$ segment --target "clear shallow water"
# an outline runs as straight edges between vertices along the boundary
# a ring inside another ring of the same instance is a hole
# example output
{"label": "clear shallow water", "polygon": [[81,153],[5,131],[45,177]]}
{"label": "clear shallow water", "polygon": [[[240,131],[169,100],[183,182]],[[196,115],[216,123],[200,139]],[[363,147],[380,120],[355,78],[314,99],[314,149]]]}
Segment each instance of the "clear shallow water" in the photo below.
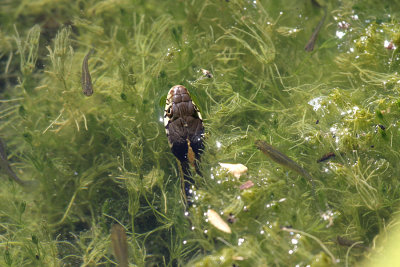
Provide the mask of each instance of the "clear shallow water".
{"label": "clear shallow water", "polygon": [[[362,248],[349,248],[337,243],[337,236],[372,246],[388,228],[398,195],[398,98],[397,49],[399,40],[398,6],[371,2],[321,3],[327,7],[327,17],[320,31],[313,52],[306,53],[303,49],[324,13],[309,1],[216,1],[172,1],[68,3],[58,6],[46,3],[27,6],[6,4],[1,65],[6,70],[1,85],[1,134],[8,147],[9,161],[21,178],[40,181],[40,188],[27,193],[8,181],[1,192],[4,227],[4,265],[11,261],[18,266],[68,264],[72,266],[99,264],[110,266],[116,261],[110,248],[110,226],[118,220],[127,228],[130,263],[140,265],[256,266],[267,265],[328,266],[338,260],[338,265],[359,262],[368,251]],[[169,149],[162,122],[163,108],[159,106],[171,86],[185,84],[202,113],[206,132],[206,148],[202,157],[203,178],[196,175],[195,206],[186,212],[180,197],[179,169]],[[266,140],[309,172],[316,182],[316,197],[312,196],[307,180],[263,155],[254,145],[256,139]],[[88,99],[82,95],[80,85],[81,61],[91,45],[96,49],[89,61],[95,94]],[[229,224],[233,234],[222,233],[209,223],[205,215],[208,209],[214,209]],[[241,163],[248,167],[248,173],[236,179],[219,167],[218,162]],[[331,151],[337,156],[319,164],[317,160]],[[238,189],[248,179],[255,185],[245,190]],[[205,79],[200,69],[208,69],[214,77]],[[47,11],[57,9],[56,24]],[[61,30],[62,23],[72,24],[71,30]],[[39,23],[41,29],[28,31],[33,23]],[[12,26],[16,20],[17,36]]]}

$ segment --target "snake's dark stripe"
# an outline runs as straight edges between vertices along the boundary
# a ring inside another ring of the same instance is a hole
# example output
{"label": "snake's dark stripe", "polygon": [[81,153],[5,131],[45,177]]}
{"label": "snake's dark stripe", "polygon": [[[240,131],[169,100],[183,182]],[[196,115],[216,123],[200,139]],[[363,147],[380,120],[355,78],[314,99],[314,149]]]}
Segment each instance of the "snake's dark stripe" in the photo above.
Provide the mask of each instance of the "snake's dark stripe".
{"label": "snake's dark stripe", "polygon": [[202,152],[204,148],[203,140],[204,130],[203,122],[199,110],[193,102],[187,89],[181,85],[176,85],[170,89],[167,97],[164,118],[164,122],[169,144],[174,155],[180,161],[184,178],[184,188],[186,197],[191,197],[190,188],[193,183],[194,185],[194,180],[191,178],[190,165],[193,165],[200,176],[201,174],[198,164]]}

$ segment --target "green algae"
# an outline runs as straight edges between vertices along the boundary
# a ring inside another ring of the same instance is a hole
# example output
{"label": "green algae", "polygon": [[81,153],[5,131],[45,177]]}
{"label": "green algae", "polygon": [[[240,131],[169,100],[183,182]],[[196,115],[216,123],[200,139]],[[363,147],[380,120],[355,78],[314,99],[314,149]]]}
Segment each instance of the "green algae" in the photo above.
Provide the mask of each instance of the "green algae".
{"label": "green algae", "polygon": [[[323,266],[355,264],[374,253],[375,243],[393,224],[399,196],[398,165],[399,99],[398,48],[400,44],[399,5],[370,1],[351,1],[341,5],[320,1],[327,6],[328,15],[312,53],[306,53],[303,48],[323,13],[309,1],[230,1],[214,0],[172,1],[57,1],[6,1],[1,9],[0,54],[0,133],[7,144],[10,163],[21,179],[38,181],[41,185],[27,193],[9,180],[0,188],[1,266],[114,266],[116,262],[111,250],[110,228],[115,223],[123,224],[127,231],[131,266],[290,266]],[[196,184],[194,206],[186,211],[181,198],[178,166],[170,151],[162,122],[163,110],[159,105],[171,86],[185,84],[202,112],[206,131],[206,146],[201,165],[205,177],[195,176]],[[309,171],[315,180],[317,200],[324,211],[317,210],[306,178],[271,162],[255,148],[254,140],[266,140]],[[95,52],[89,60],[94,90],[90,99],[82,95],[80,85],[82,60],[91,46]],[[222,233],[207,223],[205,214],[210,207],[231,221],[232,234]],[[249,168],[248,174],[234,179],[218,167],[218,162],[243,163]],[[342,247],[335,242],[337,235],[360,241],[372,250]],[[335,152],[336,157],[322,163],[315,162],[327,152]],[[238,187],[247,180],[252,180],[255,186],[241,191]],[[201,69],[211,70],[213,79],[202,79]]]}

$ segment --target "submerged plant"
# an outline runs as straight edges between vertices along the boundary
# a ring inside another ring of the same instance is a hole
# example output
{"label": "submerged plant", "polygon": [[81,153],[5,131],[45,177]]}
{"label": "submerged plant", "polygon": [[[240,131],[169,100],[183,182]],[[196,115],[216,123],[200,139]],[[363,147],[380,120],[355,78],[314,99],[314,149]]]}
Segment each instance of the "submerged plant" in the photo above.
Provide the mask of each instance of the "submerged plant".
{"label": "submerged plant", "polygon": [[[0,11],[2,27],[0,37],[0,134],[7,146],[7,159],[14,173],[23,180],[35,180],[39,186],[27,190],[4,178],[0,190],[1,266],[69,266],[115,265],[117,261],[142,266],[260,266],[317,265],[322,266],[355,264],[370,253],[352,245],[360,242],[374,251],[374,240],[381,238],[395,221],[393,217],[399,197],[398,164],[399,77],[397,72],[399,39],[398,4],[385,5],[374,1],[337,3],[326,3],[327,15],[312,53],[306,53],[303,48],[321,17],[321,10],[314,8],[312,1],[222,1],[218,0],[164,1],[147,1],[47,2],[7,2]],[[201,175],[185,173],[197,186],[192,192],[192,207],[186,208],[182,196],[179,171],[164,132],[164,104],[169,89],[177,83],[186,87],[204,120],[204,147],[198,169]],[[121,225],[128,247],[128,257],[112,253],[110,232],[113,224]],[[287,163],[280,166],[261,154],[254,145],[256,139],[278,147]],[[82,95],[82,61],[89,65],[93,96]],[[220,168],[217,162],[242,163],[247,169],[234,177]],[[358,241],[347,247],[341,246],[339,237]],[[315,184],[315,197],[309,184],[310,176]],[[85,56],[91,47],[95,51],[89,59]]]}

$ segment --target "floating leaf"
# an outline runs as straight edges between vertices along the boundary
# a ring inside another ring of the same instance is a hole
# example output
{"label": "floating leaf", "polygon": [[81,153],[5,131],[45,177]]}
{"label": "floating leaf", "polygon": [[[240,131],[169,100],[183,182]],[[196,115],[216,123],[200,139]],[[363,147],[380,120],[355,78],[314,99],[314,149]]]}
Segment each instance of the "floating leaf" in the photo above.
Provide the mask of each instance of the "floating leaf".
{"label": "floating leaf", "polygon": [[240,176],[244,173],[246,173],[248,169],[245,165],[241,164],[235,164],[223,163],[219,163],[221,167],[227,169],[229,173],[230,173],[236,177],[236,178],[240,178]]}
{"label": "floating leaf", "polygon": [[231,234],[231,230],[228,224],[222,219],[218,213],[211,209],[210,208],[207,212],[208,219],[211,224],[221,231]]}

